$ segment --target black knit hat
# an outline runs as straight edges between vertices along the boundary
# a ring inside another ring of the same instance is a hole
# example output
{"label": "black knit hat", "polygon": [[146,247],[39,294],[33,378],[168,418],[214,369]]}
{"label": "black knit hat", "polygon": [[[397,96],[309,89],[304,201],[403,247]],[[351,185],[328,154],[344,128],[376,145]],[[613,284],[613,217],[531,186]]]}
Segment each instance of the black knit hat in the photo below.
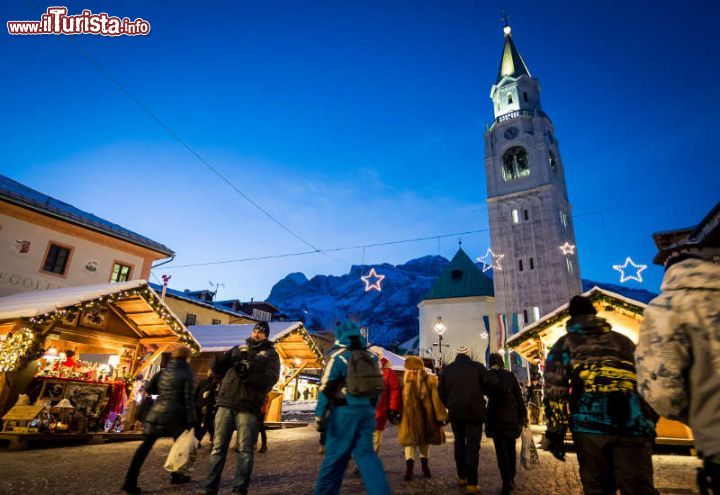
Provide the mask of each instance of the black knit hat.
{"label": "black knit hat", "polygon": [[265,321],[259,321],[259,322],[255,324],[254,329],[256,329],[262,332],[267,336],[269,336],[270,331],[269,324]]}
{"label": "black knit hat", "polygon": [[572,298],[569,304],[569,313],[571,317],[583,315],[596,315],[597,312],[592,303],[590,299],[586,297],[578,295]]}

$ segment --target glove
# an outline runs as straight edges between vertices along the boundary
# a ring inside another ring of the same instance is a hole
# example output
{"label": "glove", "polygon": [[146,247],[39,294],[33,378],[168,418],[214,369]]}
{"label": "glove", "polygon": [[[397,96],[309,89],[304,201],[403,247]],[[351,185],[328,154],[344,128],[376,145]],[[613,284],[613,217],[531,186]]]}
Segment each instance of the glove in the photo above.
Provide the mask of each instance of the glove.
{"label": "glove", "polygon": [[541,444],[542,448],[550,452],[557,459],[564,462],[565,460],[565,451],[564,434],[561,432],[546,431]]}
{"label": "glove", "polygon": [[388,412],[388,418],[391,424],[396,425],[398,425],[401,421],[401,414],[399,411],[390,409]]}
{"label": "glove", "polygon": [[326,429],[326,422],[324,418],[317,416],[315,416],[314,420],[316,428],[317,431],[321,433],[325,431]]}

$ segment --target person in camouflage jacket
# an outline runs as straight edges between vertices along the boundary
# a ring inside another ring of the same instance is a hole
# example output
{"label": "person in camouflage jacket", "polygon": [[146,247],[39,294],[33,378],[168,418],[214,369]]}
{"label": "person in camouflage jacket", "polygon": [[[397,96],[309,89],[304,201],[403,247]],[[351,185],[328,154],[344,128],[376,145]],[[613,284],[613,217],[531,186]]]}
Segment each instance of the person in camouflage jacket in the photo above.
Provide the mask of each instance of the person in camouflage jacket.
{"label": "person in camouflage jacket", "polygon": [[567,334],[560,338],[552,348],[546,360],[544,373],[545,389],[545,409],[548,425],[544,445],[557,459],[564,460],[564,440],[567,427],[571,430],[580,468],[580,475],[585,494],[601,494],[614,493],[617,488],[624,494],[656,494],[653,484],[652,452],[657,416],[636,392],[636,373],[634,359],[635,345],[625,336],[613,331],[607,321],[598,317],[591,301],[584,296],[574,296],[569,305],[570,318],[567,324]]}
{"label": "person in camouflage jacket", "polygon": [[652,300],[645,311],[636,353],[639,393],[661,415],[684,422],[692,428],[698,453],[705,461],[705,470],[716,493],[720,493],[720,265],[688,254],[683,254],[668,260],[660,296]]}

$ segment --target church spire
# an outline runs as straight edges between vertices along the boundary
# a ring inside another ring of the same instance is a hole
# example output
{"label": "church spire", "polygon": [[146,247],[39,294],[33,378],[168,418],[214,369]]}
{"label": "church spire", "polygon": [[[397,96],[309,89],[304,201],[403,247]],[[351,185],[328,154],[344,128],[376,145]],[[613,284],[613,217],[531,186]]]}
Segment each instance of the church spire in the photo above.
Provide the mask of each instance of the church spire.
{"label": "church spire", "polygon": [[496,84],[500,82],[503,77],[508,76],[516,78],[523,75],[531,76],[522,58],[518,52],[512,40],[511,32],[511,28],[508,23],[508,16],[504,13],[503,18],[505,24],[503,30],[505,38],[505,42],[497,79]]}

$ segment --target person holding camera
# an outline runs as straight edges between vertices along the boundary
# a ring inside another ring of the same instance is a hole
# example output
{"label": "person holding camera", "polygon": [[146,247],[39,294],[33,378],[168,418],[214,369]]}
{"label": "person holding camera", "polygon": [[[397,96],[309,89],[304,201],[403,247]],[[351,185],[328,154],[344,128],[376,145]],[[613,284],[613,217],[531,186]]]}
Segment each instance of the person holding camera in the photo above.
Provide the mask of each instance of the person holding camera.
{"label": "person holding camera", "polygon": [[264,400],[278,380],[280,373],[280,358],[272,343],[268,339],[270,328],[267,322],[261,321],[254,326],[251,337],[247,339],[245,346],[235,346],[216,361],[213,371],[219,376],[223,377],[216,399],[215,432],[212,449],[209,460],[209,473],[204,489],[198,493],[213,495],[218,493],[220,481],[233,431],[237,430],[237,449],[235,473],[232,493],[247,494],[253,465],[254,447],[259,429],[259,418]]}

